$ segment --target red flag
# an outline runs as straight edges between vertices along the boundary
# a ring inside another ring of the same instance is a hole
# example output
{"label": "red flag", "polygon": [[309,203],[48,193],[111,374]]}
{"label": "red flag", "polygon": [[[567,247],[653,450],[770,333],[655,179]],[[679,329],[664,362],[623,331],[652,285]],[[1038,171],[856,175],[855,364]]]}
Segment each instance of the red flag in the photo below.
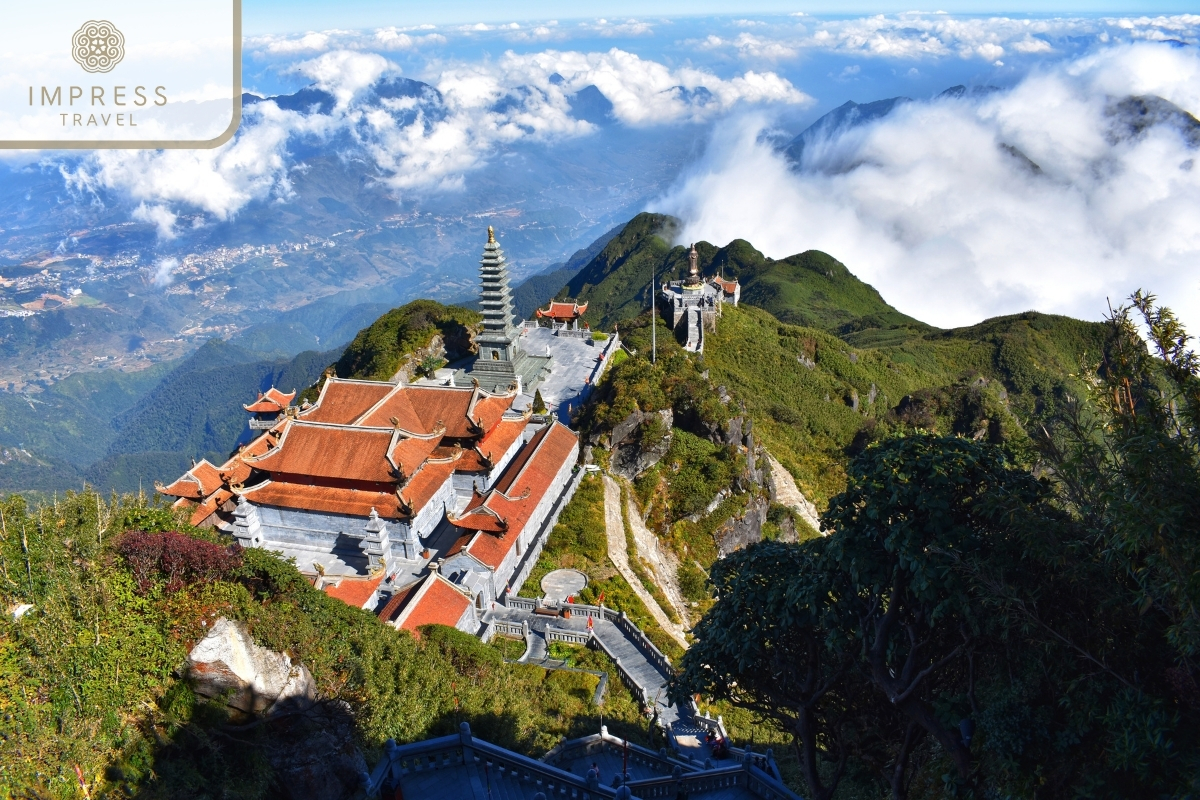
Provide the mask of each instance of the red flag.
{"label": "red flag", "polygon": [[606,594],[602,591],[597,599],[597,604],[602,603],[604,599],[605,595]]}

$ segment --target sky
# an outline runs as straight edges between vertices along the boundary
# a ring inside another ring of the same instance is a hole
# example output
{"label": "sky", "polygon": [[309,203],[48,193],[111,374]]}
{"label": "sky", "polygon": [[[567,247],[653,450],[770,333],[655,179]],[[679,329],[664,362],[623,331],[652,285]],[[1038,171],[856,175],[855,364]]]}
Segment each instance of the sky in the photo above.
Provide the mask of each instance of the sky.
{"label": "sky", "polygon": [[[764,13],[703,14],[709,5],[661,3],[589,3],[590,16],[573,19],[537,16],[563,4],[506,4],[501,19],[484,3],[284,4],[247,0],[244,69],[246,89],[265,97],[315,85],[337,98],[334,108],[318,114],[282,109],[269,102],[248,107],[237,139],[216,151],[94,154],[61,171],[73,191],[99,187],[126,194],[136,219],[155,223],[165,239],[175,236],[184,214],[227,221],[251,203],[289,202],[298,142],[353,150],[399,198],[439,192],[472,192],[472,175],[513,148],[610,137],[613,130],[668,131],[687,125],[703,130],[704,147],[646,206],[681,218],[683,238],[723,244],[741,237],[776,259],[810,248],[832,253],[903,312],[945,328],[1032,309],[1094,319],[1139,287],[1155,291],[1200,332],[1200,169],[1195,168],[1200,135],[1183,113],[1200,114],[1200,14],[1105,11],[1099,4],[1053,14],[983,13],[966,3],[931,11],[830,16],[763,3]],[[838,105],[900,96],[912,100],[871,124],[829,131],[791,161],[780,146]],[[612,102],[612,127],[582,119],[572,102],[591,86]],[[370,87],[399,76],[427,83],[432,95],[378,100]],[[1144,126],[1128,98],[1148,98],[1157,124]],[[972,90],[958,98],[941,95],[956,84]]]}
{"label": "sky", "polygon": [[[858,0],[851,2],[797,2],[793,0],[754,0],[732,4],[729,0],[602,0],[598,2],[565,2],[561,0],[512,0],[502,3],[480,0],[441,0],[437,2],[406,0],[342,0],[336,4],[318,0],[243,0],[244,29],[247,35],[341,28],[524,22],[555,20],[580,20],[614,16],[683,18],[688,16],[782,14],[801,12],[813,15],[858,16],[911,10],[893,3]],[[1000,5],[969,0],[943,0],[925,10],[964,14],[1001,14],[1074,15],[1108,13],[1156,15],[1194,11],[1195,5],[1187,0],[1155,0],[1146,4],[1121,0],[1059,0],[1052,5],[1036,0],[1006,0]]]}

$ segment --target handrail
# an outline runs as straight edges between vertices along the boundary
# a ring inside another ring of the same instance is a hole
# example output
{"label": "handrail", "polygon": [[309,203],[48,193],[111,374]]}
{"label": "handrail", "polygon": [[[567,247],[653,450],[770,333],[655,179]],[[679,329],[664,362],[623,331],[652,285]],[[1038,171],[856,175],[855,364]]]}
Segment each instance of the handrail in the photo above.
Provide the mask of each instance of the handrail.
{"label": "handrail", "polygon": [[656,752],[651,749],[615,736],[609,733],[606,726],[602,726],[600,733],[563,741],[544,755],[541,760],[549,764],[553,764],[593,754],[605,749],[627,750],[633,762],[641,764],[657,771],[669,772],[677,767],[684,771],[696,771],[697,767],[670,756],[665,749]]}
{"label": "handrail", "polygon": [[484,740],[474,739],[468,722],[462,722],[459,733],[399,746],[391,738],[384,744],[385,753],[370,774],[364,776],[364,790],[367,797],[376,797],[389,778],[398,781],[402,776],[430,769],[438,769],[460,765],[488,764],[496,766],[501,774],[510,772],[522,780],[531,780],[547,788],[549,793],[567,796],[576,800],[606,800],[614,797],[615,789],[601,786],[590,788],[584,779],[549,764],[507,750]]}

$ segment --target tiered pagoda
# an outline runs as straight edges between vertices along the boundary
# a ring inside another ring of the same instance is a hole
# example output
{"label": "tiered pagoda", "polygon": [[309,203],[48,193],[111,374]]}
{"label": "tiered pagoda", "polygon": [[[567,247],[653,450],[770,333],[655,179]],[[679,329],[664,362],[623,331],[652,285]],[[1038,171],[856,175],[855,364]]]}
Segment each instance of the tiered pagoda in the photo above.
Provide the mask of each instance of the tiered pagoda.
{"label": "tiered pagoda", "polygon": [[551,369],[551,359],[546,356],[531,356],[520,345],[521,330],[514,323],[514,313],[505,256],[495,239],[493,228],[489,226],[487,243],[482,256],[480,270],[482,282],[481,305],[484,318],[484,331],[474,338],[479,352],[470,370],[470,377],[478,381],[485,390],[492,392],[505,392],[514,387],[518,393],[532,392],[535,384]]}

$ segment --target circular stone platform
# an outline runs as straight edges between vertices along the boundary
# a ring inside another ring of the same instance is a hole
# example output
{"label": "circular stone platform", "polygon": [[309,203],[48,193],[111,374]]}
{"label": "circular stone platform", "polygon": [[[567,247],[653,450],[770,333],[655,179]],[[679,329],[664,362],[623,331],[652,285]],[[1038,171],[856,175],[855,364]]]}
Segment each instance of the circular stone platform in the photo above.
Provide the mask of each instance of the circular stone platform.
{"label": "circular stone platform", "polygon": [[569,569],[558,569],[550,572],[541,580],[541,587],[547,602],[562,602],[571,596],[576,596],[587,584],[587,578],[585,574],[577,570]]}

